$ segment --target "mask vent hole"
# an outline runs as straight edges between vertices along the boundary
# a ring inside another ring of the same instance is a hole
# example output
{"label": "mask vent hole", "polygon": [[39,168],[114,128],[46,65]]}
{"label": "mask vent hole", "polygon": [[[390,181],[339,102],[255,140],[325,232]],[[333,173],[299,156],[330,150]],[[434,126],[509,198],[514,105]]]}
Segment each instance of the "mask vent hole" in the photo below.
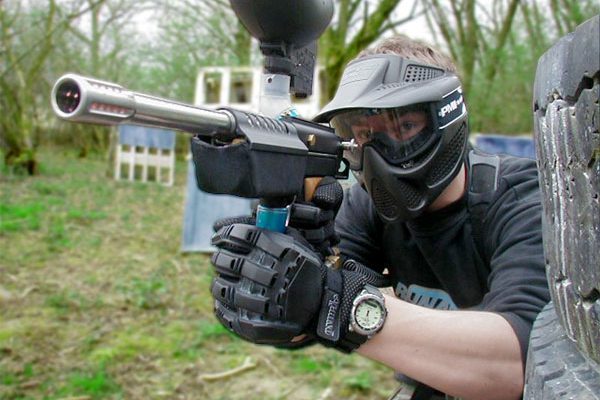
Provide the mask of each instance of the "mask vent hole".
{"label": "mask vent hole", "polygon": [[407,208],[412,209],[418,207],[421,203],[421,196],[419,192],[411,185],[399,180],[398,183],[398,188],[402,194],[402,197],[406,204]]}
{"label": "mask vent hole", "polygon": [[404,82],[412,82],[423,81],[433,79],[443,74],[443,70],[414,65],[407,66],[404,78]]}
{"label": "mask vent hole", "polygon": [[465,125],[464,123],[456,134],[455,134],[447,145],[443,153],[436,159],[434,161],[432,168],[427,176],[426,183],[429,186],[433,186],[448,176],[454,169],[463,151],[466,132]]}
{"label": "mask vent hole", "polygon": [[386,190],[384,186],[380,184],[378,180],[374,180],[372,184],[372,196],[374,204],[377,210],[384,216],[391,219],[395,218],[397,213],[397,208],[393,196]]}

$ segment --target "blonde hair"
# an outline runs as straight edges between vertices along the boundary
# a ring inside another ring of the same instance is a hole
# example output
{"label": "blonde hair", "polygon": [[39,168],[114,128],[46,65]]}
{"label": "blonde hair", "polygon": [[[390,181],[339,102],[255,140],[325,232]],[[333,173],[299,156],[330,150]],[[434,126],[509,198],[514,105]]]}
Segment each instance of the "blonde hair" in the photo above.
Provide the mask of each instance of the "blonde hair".
{"label": "blonde hair", "polygon": [[412,39],[405,35],[399,34],[386,39],[378,43],[375,47],[363,50],[356,58],[357,59],[376,54],[393,54],[401,57],[418,61],[441,68],[451,73],[458,74],[458,70],[455,64],[451,58],[439,50],[420,40]]}

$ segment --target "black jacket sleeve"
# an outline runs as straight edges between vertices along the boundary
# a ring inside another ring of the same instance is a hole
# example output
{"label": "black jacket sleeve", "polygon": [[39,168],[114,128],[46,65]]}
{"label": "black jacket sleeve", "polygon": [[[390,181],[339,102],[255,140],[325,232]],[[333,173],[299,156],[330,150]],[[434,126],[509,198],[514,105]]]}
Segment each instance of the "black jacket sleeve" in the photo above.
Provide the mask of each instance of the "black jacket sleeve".
{"label": "black jacket sleeve", "polygon": [[542,209],[536,169],[534,161],[520,160],[507,166],[507,170],[503,171],[497,194],[488,208],[483,225],[484,248],[489,261],[490,271],[488,279],[488,290],[478,308],[499,313],[507,320],[515,331],[521,346],[522,356],[525,362],[532,323],[540,311],[549,300],[549,294],[545,270],[541,227]]}
{"label": "black jacket sleeve", "polygon": [[336,220],[336,231],[340,236],[341,240],[339,246],[341,252],[344,257],[355,260],[381,273],[384,268],[384,261],[381,254],[381,245],[382,228],[368,194],[359,184],[355,184],[344,192],[344,199]]}

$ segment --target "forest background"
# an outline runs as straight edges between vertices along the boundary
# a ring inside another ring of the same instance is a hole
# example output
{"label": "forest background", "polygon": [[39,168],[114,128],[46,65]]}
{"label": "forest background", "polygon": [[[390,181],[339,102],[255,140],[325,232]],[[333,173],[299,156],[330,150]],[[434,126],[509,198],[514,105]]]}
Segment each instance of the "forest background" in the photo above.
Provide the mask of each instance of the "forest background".
{"label": "forest background", "polygon": [[[116,129],[61,122],[51,113],[49,95],[54,80],[69,71],[120,83],[127,88],[185,102],[193,102],[198,68],[206,66],[260,65],[261,59],[252,41],[223,0],[0,0],[0,399],[295,399],[386,399],[397,384],[390,369],[355,355],[348,356],[319,346],[293,352],[249,344],[232,335],[215,320],[209,288],[213,273],[208,254],[180,252],[187,173],[188,135],[178,134],[175,184],[171,187],[149,183],[114,181],[110,159]],[[336,0],[334,20],[319,42],[319,62],[325,69],[324,100],[332,96],[344,65],[363,48],[394,32],[431,40],[456,60],[463,80],[473,133],[532,134],[532,87],[538,57],[560,37],[600,11],[598,0]]]}
{"label": "forest background", "polygon": [[[111,138],[108,129],[62,123],[51,115],[48,98],[52,83],[67,70],[120,83],[129,88],[192,103],[198,68],[205,66],[232,66],[260,64],[260,58],[248,34],[232,13],[226,0],[173,0],[0,0],[0,149],[6,166],[35,173],[38,165],[36,150],[40,144],[51,143],[75,147],[83,158],[91,151],[107,152]],[[411,36],[428,38],[454,58],[459,66],[470,111],[471,131],[510,134],[530,133],[532,129],[531,107],[532,87],[537,59],[556,40],[599,11],[600,5],[592,0],[338,0],[333,23],[320,38],[318,63],[325,67],[324,101],[332,96],[344,66],[363,48],[383,37],[398,32]]]}

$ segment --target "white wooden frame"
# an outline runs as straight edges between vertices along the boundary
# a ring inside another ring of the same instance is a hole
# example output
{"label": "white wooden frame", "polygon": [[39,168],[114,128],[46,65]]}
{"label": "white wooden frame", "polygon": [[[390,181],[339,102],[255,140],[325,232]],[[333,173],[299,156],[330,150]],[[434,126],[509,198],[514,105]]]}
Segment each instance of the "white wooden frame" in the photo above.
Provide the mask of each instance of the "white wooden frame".
{"label": "white wooden frame", "polygon": [[[200,69],[197,78],[194,104],[201,107],[215,108],[219,107],[226,106],[245,111],[258,112],[259,108],[261,81],[263,72],[262,67],[205,67]],[[317,67],[315,71],[313,82],[314,91],[312,96],[305,100],[299,101],[293,99],[292,103],[297,110],[300,116],[304,118],[311,118],[319,112],[320,108],[320,75],[323,71],[323,67]],[[239,73],[247,73],[251,75],[251,86],[250,101],[243,103],[231,102],[231,89],[232,75]],[[212,103],[207,101],[207,96],[204,85],[207,76],[211,74],[220,74],[220,86],[219,101]]]}
{"label": "white wooden frame", "polygon": [[[116,150],[115,180],[120,180],[121,178],[123,163],[128,167],[127,180],[131,181],[135,181],[135,166],[142,166],[141,182],[148,182],[148,169],[152,167],[156,168],[156,182],[161,183],[167,186],[172,186],[174,182],[175,156],[175,149],[166,150],[155,148],[156,154],[150,153],[151,148],[141,146],[123,145],[119,143]],[[167,169],[166,181],[163,181],[162,174],[163,169]],[[143,150],[140,152],[136,151],[139,147]]]}

